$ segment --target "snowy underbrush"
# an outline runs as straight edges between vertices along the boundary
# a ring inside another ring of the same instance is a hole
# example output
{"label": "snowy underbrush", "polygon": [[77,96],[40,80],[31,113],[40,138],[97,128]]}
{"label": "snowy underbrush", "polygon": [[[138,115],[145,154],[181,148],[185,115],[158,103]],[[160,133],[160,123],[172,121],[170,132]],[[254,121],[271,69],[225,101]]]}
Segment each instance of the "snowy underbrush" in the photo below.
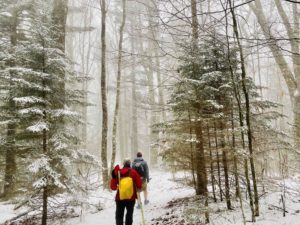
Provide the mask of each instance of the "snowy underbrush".
{"label": "snowy underbrush", "polygon": [[[256,222],[251,222],[251,211],[247,199],[242,200],[246,219],[246,224],[259,225],[300,225],[300,176],[298,175],[288,179],[282,180],[268,179],[265,184],[265,193],[260,196],[260,216],[256,218]],[[204,199],[195,196],[189,197],[179,198],[171,201],[164,207],[163,214],[160,216],[151,220],[151,225],[200,225],[205,224],[205,219],[204,214],[208,209],[210,222],[211,225],[240,225],[244,224],[242,214],[240,202],[236,200],[232,200],[233,209],[228,211],[225,200],[222,202],[219,201],[214,203],[212,197],[209,201],[209,207],[207,209],[204,205]]]}
{"label": "snowy underbrush", "polygon": [[[64,224],[66,220],[76,217],[80,218],[84,214],[87,212],[92,213],[96,213],[104,209],[107,201],[112,201],[111,193],[107,191],[103,191],[102,185],[97,173],[84,178],[81,177],[83,185],[77,190],[54,195],[48,198],[48,223],[54,225]],[[0,225],[36,225],[41,224],[42,210],[42,199],[32,196],[29,198],[16,198],[7,202],[0,202]]]}

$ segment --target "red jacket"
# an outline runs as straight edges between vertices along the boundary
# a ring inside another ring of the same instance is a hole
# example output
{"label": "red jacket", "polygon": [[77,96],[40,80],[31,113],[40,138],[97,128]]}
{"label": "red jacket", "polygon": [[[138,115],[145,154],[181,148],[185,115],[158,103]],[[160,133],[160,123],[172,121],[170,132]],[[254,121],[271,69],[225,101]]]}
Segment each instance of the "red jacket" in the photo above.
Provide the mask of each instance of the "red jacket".
{"label": "red jacket", "polygon": [[137,171],[131,168],[125,167],[121,169],[120,170],[119,166],[116,166],[113,172],[113,173],[115,176],[111,179],[110,186],[112,190],[117,190],[117,191],[115,199],[119,201],[120,200],[119,196],[118,185],[118,171],[120,171],[121,178],[127,175],[129,171],[131,169],[130,176],[133,180],[134,186],[134,193],[132,197],[129,201],[135,201],[133,200],[137,199],[137,189],[141,189],[142,187],[142,180],[140,176],[137,172]]}

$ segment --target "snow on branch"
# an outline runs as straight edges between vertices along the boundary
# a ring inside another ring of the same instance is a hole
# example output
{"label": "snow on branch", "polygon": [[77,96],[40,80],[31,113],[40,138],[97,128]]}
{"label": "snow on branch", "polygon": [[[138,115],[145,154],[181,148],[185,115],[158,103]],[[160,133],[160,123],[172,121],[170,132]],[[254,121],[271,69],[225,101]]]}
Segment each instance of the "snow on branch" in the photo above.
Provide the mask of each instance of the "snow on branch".
{"label": "snow on branch", "polygon": [[80,114],[74,111],[73,111],[66,109],[58,109],[56,110],[51,110],[52,116],[55,117],[63,117],[61,116],[68,117],[79,117],[80,115]]}
{"label": "snow on branch", "polygon": [[43,115],[43,110],[42,110],[38,108],[24,108],[26,109],[22,109],[18,111],[18,113],[23,115],[26,114],[30,114]]}
{"label": "snow on branch", "polygon": [[38,133],[43,131],[44,130],[49,130],[48,125],[44,122],[41,121],[37,122],[37,123],[33,125],[28,127],[26,130],[30,131],[34,133]]}
{"label": "snow on branch", "polygon": [[23,97],[16,97],[12,99],[17,103],[25,104],[28,103],[45,103],[45,100],[42,99],[34,96],[27,96]]}

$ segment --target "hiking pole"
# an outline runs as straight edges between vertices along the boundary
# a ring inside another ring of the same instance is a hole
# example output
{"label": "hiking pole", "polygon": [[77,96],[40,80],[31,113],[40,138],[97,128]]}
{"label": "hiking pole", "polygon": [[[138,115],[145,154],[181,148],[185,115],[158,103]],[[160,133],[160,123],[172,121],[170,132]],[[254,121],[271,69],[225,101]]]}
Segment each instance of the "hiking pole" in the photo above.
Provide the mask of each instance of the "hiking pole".
{"label": "hiking pole", "polygon": [[142,221],[142,225],[146,225],[145,220],[144,214],[143,207],[140,195],[140,192],[137,191],[137,195],[138,201],[140,205],[141,213]]}

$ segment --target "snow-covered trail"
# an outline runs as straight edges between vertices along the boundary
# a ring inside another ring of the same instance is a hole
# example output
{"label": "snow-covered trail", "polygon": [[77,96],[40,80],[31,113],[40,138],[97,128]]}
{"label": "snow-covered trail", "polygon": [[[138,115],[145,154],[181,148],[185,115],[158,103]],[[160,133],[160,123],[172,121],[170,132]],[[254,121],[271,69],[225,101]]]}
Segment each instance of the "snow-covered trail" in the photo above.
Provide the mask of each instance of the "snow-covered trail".
{"label": "snow-covered trail", "polygon": [[[146,221],[146,225],[150,225],[153,218],[156,218],[164,214],[165,210],[163,209],[169,201],[179,198],[188,196],[193,195],[194,191],[182,185],[177,182],[172,181],[172,177],[171,173],[162,171],[152,171],[151,176],[151,180],[149,184],[149,197],[150,203],[144,209]],[[115,191],[111,193],[108,194],[111,196],[104,195],[109,198],[105,199],[105,209],[95,214],[88,213],[83,215],[79,218],[72,219],[67,222],[68,225],[115,225],[115,203],[113,199],[115,195]],[[136,209],[134,211],[134,220],[133,225],[137,225],[141,224],[141,214],[140,210]],[[143,193],[142,195],[141,195],[143,200]],[[98,191],[101,192],[101,190]]]}

